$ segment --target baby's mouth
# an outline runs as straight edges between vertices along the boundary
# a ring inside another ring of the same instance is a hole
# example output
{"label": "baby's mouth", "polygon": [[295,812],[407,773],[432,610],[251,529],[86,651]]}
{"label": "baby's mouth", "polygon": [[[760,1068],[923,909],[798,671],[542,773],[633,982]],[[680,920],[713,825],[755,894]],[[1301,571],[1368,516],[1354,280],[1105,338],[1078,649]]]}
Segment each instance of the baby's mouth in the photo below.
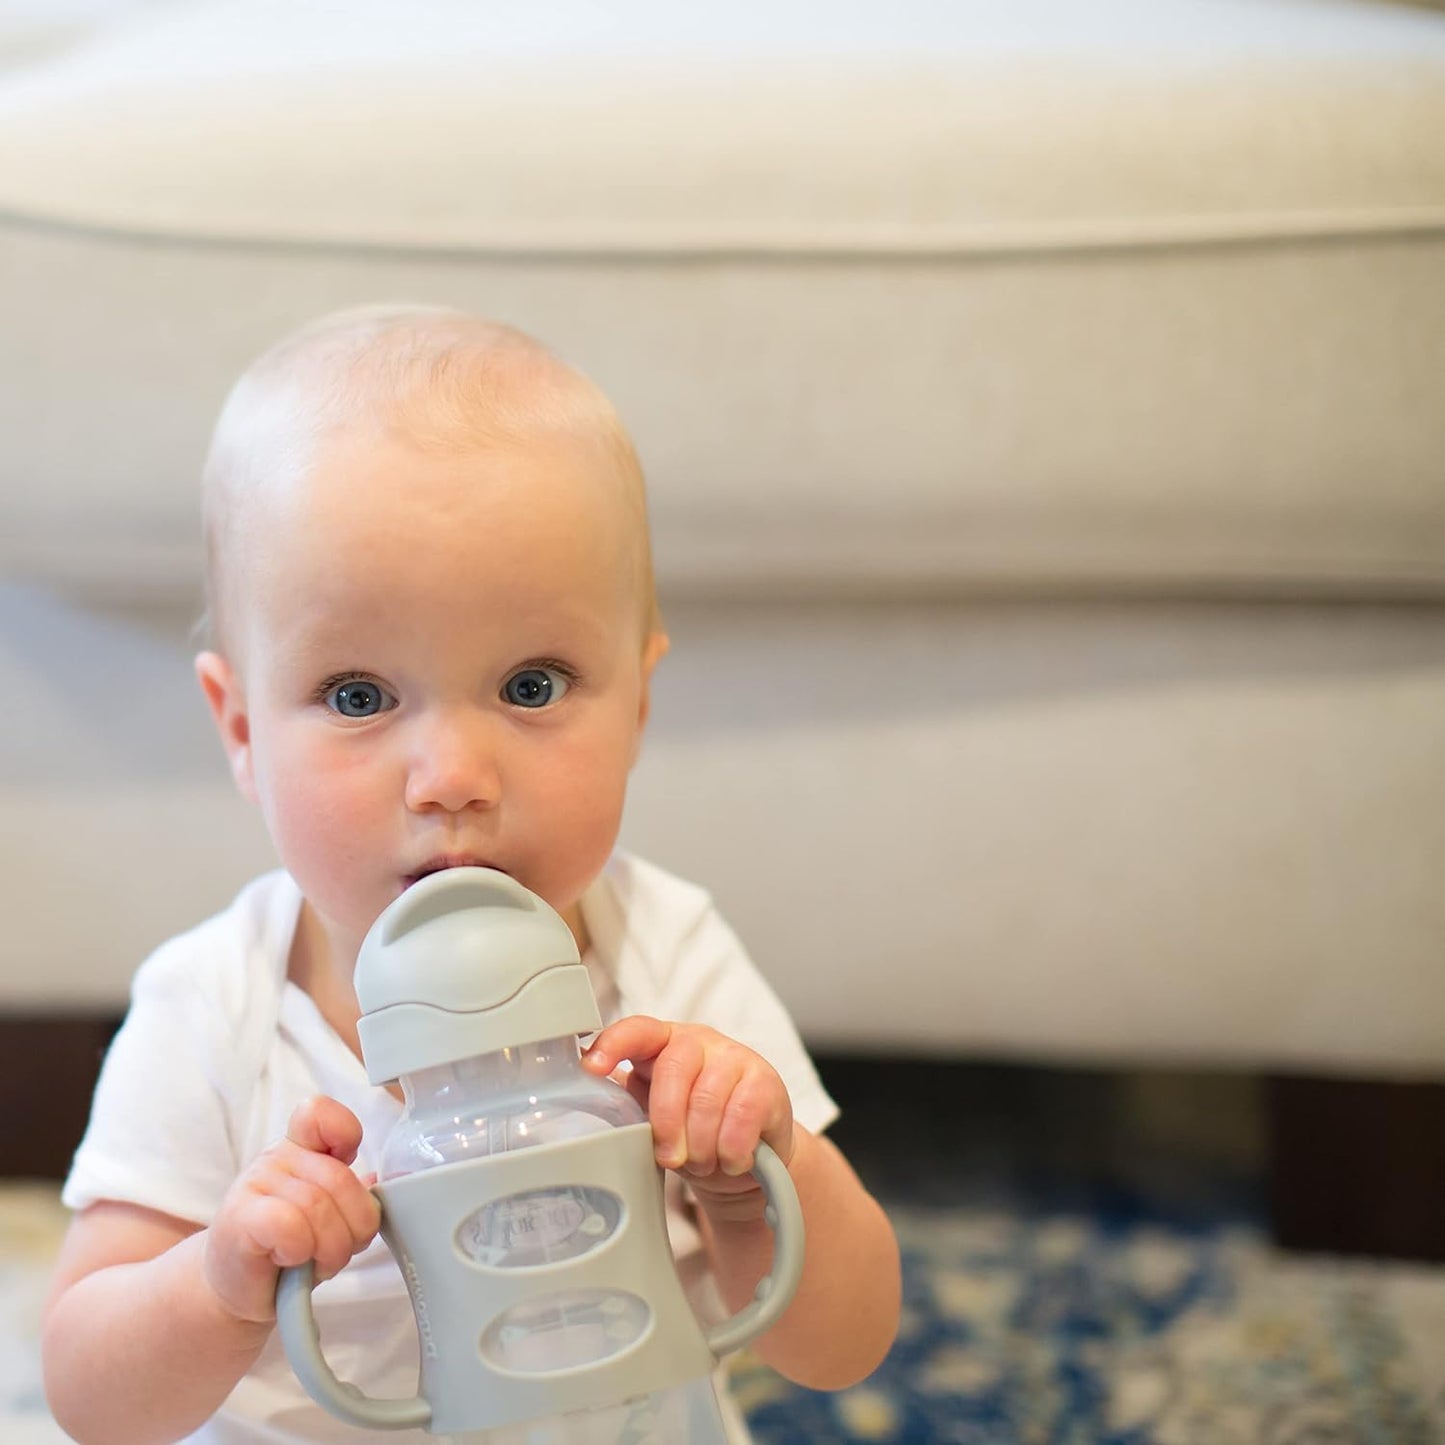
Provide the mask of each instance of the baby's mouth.
{"label": "baby's mouth", "polygon": [[437,856],[429,860],[418,869],[403,876],[404,886],[408,888],[423,879],[439,872],[462,867],[481,867],[503,872],[496,864],[477,855],[465,854],[446,854]]}

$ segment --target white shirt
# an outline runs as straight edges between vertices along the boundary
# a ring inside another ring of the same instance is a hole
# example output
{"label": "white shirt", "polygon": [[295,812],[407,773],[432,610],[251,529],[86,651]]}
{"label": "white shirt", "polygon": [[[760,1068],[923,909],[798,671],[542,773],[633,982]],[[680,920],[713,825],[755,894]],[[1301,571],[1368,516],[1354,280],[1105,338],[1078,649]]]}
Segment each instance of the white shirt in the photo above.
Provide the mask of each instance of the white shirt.
{"label": "white shirt", "polygon": [[[381,1146],[402,1108],[386,1090],[370,1084],[360,1061],[286,974],[302,897],[290,875],[277,870],[250,883],[226,910],[157,949],[135,974],[129,1013],[105,1060],[87,1129],[61,1196],[72,1210],[106,1199],[139,1205],[205,1226],[244,1165],[282,1135],[297,1103],[321,1092],[354,1111],[364,1128],[356,1172],[377,1175]],[[837,1115],[785,1010],[703,890],[620,852],[581,901],[591,945],[586,959],[604,1022],[636,1013],[708,1025],[754,1049],[777,1069],[789,1091],[796,1120],[814,1133],[825,1129]],[[416,1330],[404,1284],[387,1246],[379,1239],[312,1296],[328,1362],[337,1375],[378,1396],[413,1396],[419,1371]],[[260,1358],[208,1424],[188,1439],[199,1445],[254,1445],[258,1442],[389,1442],[414,1445],[443,1438],[418,1431],[368,1432],[337,1422],[304,1395],[274,1334]],[[719,1313],[699,1236],[687,1213],[676,1176],[668,1175],[668,1224],[674,1255],[695,1307],[707,1319]],[[730,1441],[748,1438],[728,1399]]]}

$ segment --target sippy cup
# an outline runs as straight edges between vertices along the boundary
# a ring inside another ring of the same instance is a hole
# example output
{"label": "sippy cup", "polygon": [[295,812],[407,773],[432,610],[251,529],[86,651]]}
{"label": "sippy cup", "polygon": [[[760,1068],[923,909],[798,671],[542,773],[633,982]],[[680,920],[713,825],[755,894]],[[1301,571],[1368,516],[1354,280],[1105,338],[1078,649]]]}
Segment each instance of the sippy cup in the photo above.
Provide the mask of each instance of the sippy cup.
{"label": "sippy cup", "polygon": [[602,1026],[591,985],[569,927],[545,902],[504,873],[461,867],[421,879],[382,913],[363,942],[355,973],[363,1059],[372,1083],[401,1082],[406,1108],[385,1142],[379,1185],[383,1235],[401,1267],[417,1322],[421,1359],[418,1395],[410,1399],[377,1399],[336,1377],[323,1357],[311,1308],[312,1265],[282,1271],[277,1298],[278,1325],[291,1366],[312,1397],[343,1421],[372,1429],[416,1428],[504,1445],[725,1445],[725,1433],[710,1376],[718,1358],[766,1330],[789,1304],[802,1271],[802,1213],[787,1169],[768,1146],[759,1144],[755,1167],[776,1239],[772,1269],[742,1312],[708,1331],[696,1321],[677,1276],[667,1239],[661,1180],[646,1114],[623,1086],[583,1069],[577,1036]]}

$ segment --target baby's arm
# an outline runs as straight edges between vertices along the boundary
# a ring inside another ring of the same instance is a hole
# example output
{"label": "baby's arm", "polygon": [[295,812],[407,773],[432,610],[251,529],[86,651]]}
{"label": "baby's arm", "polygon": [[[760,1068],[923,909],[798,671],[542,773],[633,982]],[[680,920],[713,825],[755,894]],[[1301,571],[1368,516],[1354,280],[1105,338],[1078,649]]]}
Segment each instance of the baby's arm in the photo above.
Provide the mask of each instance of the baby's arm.
{"label": "baby's arm", "polygon": [[772,1260],[771,1234],[762,1217],[766,1201],[749,1171],[758,1141],[768,1141],[788,1167],[799,1196],[805,1223],[805,1265],[798,1293],[783,1318],[753,1345],[758,1354],[789,1379],[816,1389],[839,1389],[856,1382],[878,1365],[896,1337],[901,1291],[898,1250],[890,1223],[834,1144],[794,1123],[790,1100],[780,1077],[757,1053],[709,1028],[633,1016],[602,1031],[584,1058],[594,1072],[607,1073],[625,1058],[634,1064],[628,1083],[649,1109],[659,1163],[684,1172],[700,1204],[705,1234],[723,1298],[734,1312],[746,1305]]}
{"label": "baby's arm", "polygon": [[274,1298],[279,1268],[314,1259],[318,1279],[329,1278],[374,1237],[380,1220],[376,1200],[348,1166],[360,1145],[361,1127],[353,1114],[334,1100],[319,1097],[300,1106],[289,1121],[286,1139],[266,1150],[231,1186],[210,1226],[204,1229],[160,1213],[121,1203],[100,1203],[78,1214],[66,1239],[45,1313],[42,1345],[47,1395],[56,1420],[81,1445],[162,1445],[182,1438],[210,1417],[258,1357],[275,1323]]}

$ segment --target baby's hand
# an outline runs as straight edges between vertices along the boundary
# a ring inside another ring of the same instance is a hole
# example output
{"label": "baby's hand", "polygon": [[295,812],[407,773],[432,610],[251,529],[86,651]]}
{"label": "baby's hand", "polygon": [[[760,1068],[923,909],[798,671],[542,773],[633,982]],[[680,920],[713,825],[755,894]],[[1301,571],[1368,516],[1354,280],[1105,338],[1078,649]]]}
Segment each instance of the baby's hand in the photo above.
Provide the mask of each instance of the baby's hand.
{"label": "baby's hand", "polygon": [[379,1203],[350,1168],[361,1142],[362,1127],[354,1114],[334,1099],[319,1095],[298,1106],[289,1120],[286,1137],[263,1152],[233,1183],[208,1231],[204,1259],[205,1279],[224,1307],[237,1318],[266,1323],[275,1319],[275,1294],[280,1269],[314,1260],[317,1281],[332,1277],[376,1236],[380,1221]]}
{"label": "baby's hand", "polygon": [[664,1167],[686,1171],[700,1196],[735,1196],[758,1188],[749,1175],[759,1140],[768,1142],[785,1164],[791,1160],[794,1144],[791,1102],[780,1076],[763,1058],[743,1045],[705,1026],[664,1022],[645,1016],[632,1016],[604,1029],[583,1056],[585,1065],[597,1075],[609,1074],[623,1059],[632,1061],[627,1087],[648,1111],[654,1134],[657,1161]]}

